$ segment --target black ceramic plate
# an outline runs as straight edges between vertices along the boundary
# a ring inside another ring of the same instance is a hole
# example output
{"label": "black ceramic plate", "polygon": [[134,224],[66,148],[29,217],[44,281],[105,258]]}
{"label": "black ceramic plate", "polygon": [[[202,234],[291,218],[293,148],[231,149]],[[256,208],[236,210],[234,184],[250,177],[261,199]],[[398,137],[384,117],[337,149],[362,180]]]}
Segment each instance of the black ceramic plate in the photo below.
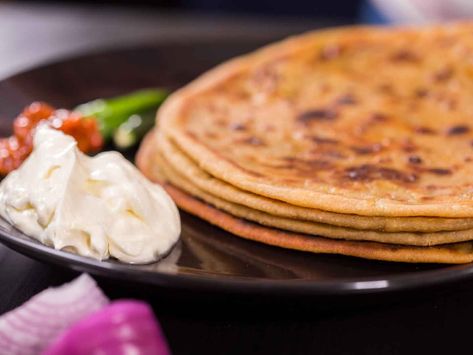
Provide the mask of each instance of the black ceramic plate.
{"label": "black ceramic plate", "polygon": [[[404,290],[439,284],[471,277],[473,270],[471,265],[450,266],[434,265],[416,265],[371,261],[335,255],[321,255],[292,251],[264,245],[238,238],[192,216],[182,213],[183,232],[181,240],[172,253],[162,261],[151,265],[138,266],[122,264],[112,261],[101,262],[64,252],[54,250],[38,243],[0,221],[0,240],[9,247],[34,258],[82,271],[122,280],[144,283],[158,287],[178,288],[191,290],[239,294],[316,295],[349,295]],[[176,89],[207,69],[230,57],[252,50],[262,44],[251,41],[240,42],[172,43],[92,54],[48,65],[20,74],[0,82],[0,133],[8,133],[12,118],[27,104],[35,100],[43,100],[56,106],[69,108],[96,97],[105,97],[125,93],[135,89],[158,86]]]}

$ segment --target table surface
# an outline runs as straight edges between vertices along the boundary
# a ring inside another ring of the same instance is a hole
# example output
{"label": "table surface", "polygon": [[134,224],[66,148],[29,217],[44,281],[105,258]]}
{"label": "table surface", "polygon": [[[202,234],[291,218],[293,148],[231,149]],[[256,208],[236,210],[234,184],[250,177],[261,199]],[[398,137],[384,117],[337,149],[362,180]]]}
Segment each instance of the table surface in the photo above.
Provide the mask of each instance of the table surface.
{"label": "table surface", "polygon": [[[400,294],[377,300],[352,300],[346,302],[319,299],[301,304],[293,299],[276,302],[269,300],[245,300],[238,302],[223,297],[219,303],[207,302],[200,297],[197,302],[191,293],[174,297],[151,290],[121,285],[110,280],[96,279],[111,299],[129,297],[145,299],[152,304],[161,323],[174,354],[366,354],[449,353],[466,352],[469,344],[469,321],[473,315],[473,282],[451,285],[447,288],[423,290],[408,294]],[[144,8],[128,9],[112,7],[41,5],[2,3],[0,7],[0,79],[39,64],[86,51],[139,43],[147,43],[172,39],[222,38],[240,38],[250,36],[281,37],[333,22],[314,19],[239,17],[168,13]],[[75,277],[77,273],[35,261],[8,249],[0,245],[0,313],[10,310],[45,288],[63,283]]]}

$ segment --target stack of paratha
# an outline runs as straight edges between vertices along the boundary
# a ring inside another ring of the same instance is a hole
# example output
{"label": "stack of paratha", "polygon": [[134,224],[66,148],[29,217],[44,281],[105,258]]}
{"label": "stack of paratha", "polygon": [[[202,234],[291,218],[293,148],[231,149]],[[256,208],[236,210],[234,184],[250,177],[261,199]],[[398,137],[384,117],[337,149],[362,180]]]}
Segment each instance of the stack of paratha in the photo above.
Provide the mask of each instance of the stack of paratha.
{"label": "stack of paratha", "polygon": [[158,126],[142,143],[137,159],[138,166],[149,178],[163,183],[180,207],[238,236],[278,246],[321,253],[336,253],[374,259],[410,262],[464,263],[473,261],[473,24],[462,23],[434,27],[397,29],[361,27],[319,31],[292,38],[228,62],[208,72],[170,97],[158,113]]}

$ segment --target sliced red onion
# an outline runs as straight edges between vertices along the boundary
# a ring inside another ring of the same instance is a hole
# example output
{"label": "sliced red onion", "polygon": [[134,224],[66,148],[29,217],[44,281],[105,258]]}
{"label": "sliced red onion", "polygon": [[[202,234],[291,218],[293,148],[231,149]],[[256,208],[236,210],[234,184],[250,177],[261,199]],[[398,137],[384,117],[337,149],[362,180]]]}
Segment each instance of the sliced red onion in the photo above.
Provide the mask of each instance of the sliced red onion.
{"label": "sliced red onion", "polygon": [[63,334],[43,355],[86,355],[90,354],[111,355],[169,355],[170,351],[159,325],[147,303],[125,300],[111,303],[110,305],[78,322]]}
{"label": "sliced red onion", "polygon": [[22,355],[38,354],[46,348],[50,342],[70,326],[86,316],[95,312],[108,304],[108,300],[90,276],[84,274],[67,284],[56,288],[50,288],[36,295],[19,307],[7,313],[0,317],[0,350],[1,354]]}

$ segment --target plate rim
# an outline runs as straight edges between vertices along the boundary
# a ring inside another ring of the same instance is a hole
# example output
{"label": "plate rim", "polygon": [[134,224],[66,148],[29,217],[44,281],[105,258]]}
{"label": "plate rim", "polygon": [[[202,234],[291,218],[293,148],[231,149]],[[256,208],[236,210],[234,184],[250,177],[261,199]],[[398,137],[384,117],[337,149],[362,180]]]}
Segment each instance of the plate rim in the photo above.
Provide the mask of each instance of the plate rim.
{"label": "plate rim", "polygon": [[25,238],[19,238],[8,234],[7,230],[0,228],[0,242],[11,249],[34,259],[72,269],[114,279],[156,286],[204,291],[229,292],[233,294],[272,294],[276,293],[280,296],[298,295],[341,296],[388,293],[431,287],[460,281],[473,276],[473,264],[447,265],[445,268],[395,274],[389,277],[381,277],[349,278],[332,281],[323,280],[317,281],[298,279],[289,280],[283,279],[248,278],[233,276],[212,276],[172,273],[138,269],[133,269],[136,265],[107,260],[100,261],[95,259],[64,251],[54,249],[41,243],[19,231]]}

